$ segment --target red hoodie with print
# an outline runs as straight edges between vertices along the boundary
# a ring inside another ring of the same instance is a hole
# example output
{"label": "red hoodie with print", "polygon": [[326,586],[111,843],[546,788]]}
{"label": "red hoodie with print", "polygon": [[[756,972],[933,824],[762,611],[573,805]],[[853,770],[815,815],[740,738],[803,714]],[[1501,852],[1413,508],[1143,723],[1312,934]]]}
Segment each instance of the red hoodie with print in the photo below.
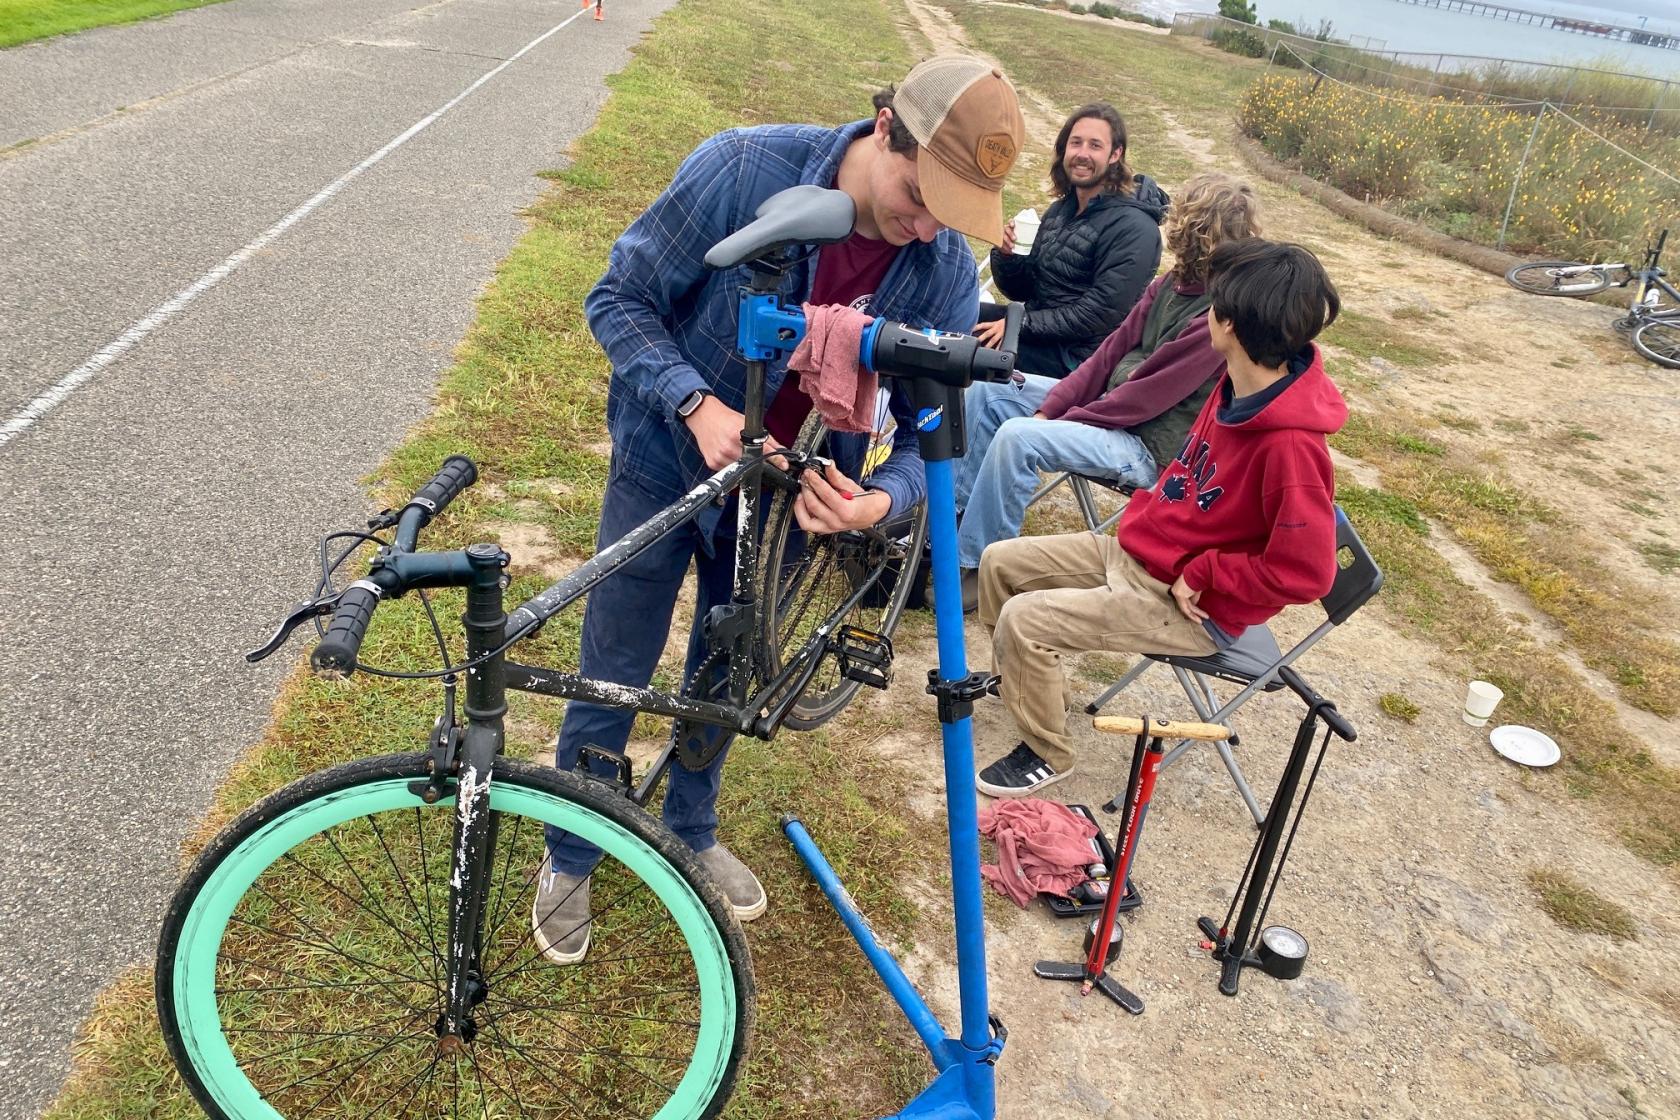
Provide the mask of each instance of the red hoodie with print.
{"label": "red hoodie with print", "polygon": [[1263,392],[1233,401],[1230,377],[1224,375],[1196,420],[1178,457],[1166,465],[1152,489],[1134,493],[1116,530],[1120,546],[1158,580],[1171,584],[1181,573],[1190,589],[1202,591],[1199,604],[1219,627],[1235,637],[1248,626],[1263,623],[1286,606],[1314,601],[1329,591],[1336,571],[1333,471],[1325,438],[1343,425],[1349,412],[1336,386],[1324,372],[1319,348],[1312,346],[1290,362],[1285,377]]}

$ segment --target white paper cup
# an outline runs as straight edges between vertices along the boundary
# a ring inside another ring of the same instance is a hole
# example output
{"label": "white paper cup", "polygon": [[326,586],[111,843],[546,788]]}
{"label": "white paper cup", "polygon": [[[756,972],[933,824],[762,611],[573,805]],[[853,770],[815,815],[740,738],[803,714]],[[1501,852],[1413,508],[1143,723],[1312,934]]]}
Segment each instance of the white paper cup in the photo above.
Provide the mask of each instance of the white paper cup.
{"label": "white paper cup", "polygon": [[1038,215],[1032,209],[1023,209],[1014,217],[1015,229],[1015,241],[1013,253],[1017,255],[1029,255],[1036,237],[1040,222]]}
{"label": "white paper cup", "polygon": [[1485,726],[1504,694],[1497,686],[1483,680],[1474,680],[1469,683],[1463,719],[1468,724],[1478,727]]}

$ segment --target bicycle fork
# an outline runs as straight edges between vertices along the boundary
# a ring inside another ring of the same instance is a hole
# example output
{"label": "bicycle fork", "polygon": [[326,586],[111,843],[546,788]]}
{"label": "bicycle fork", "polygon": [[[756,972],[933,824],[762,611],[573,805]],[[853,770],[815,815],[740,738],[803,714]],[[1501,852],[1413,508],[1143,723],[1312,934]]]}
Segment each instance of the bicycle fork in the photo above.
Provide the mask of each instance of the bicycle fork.
{"label": "bicycle fork", "polygon": [[[454,1056],[474,1040],[478,1029],[471,1013],[489,993],[481,965],[484,914],[490,878],[486,864],[496,840],[497,819],[490,806],[493,765],[503,747],[506,706],[502,658],[498,653],[467,673],[465,706],[467,722],[459,764],[449,886],[445,1004],[435,1024],[440,1056]],[[465,619],[469,664],[495,651],[504,643],[506,619],[502,609],[502,572],[509,558],[497,545],[476,544],[465,550],[474,574],[469,586]]]}

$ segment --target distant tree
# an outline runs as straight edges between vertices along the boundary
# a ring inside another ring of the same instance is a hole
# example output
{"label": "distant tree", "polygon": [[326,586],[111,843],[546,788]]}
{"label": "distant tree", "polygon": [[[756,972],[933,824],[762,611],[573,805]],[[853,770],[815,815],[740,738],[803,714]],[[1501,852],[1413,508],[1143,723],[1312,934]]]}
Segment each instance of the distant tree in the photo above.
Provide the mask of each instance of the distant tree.
{"label": "distant tree", "polygon": [[1257,24],[1258,18],[1254,3],[1250,0],[1219,0],[1218,13],[1222,17],[1250,24]]}

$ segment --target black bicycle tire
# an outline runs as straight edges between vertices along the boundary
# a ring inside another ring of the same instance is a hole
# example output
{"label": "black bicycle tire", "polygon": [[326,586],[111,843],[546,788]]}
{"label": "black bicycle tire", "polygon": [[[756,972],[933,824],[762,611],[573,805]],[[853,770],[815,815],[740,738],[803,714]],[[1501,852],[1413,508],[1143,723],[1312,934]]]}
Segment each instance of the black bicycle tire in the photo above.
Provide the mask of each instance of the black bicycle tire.
{"label": "black bicycle tire", "polygon": [[[771,574],[779,571],[786,543],[796,524],[792,508],[795,495],[778,490],[772,499],[767,519],[760,574],[762,613],[762,632],[767,661],[767,675],[774,676],[785,663],[778,638],[779,605]],[[917,504],[904,567],[891,591],[878,631],[890,639],[902,617],[913,586],[927,530],[925,504]],[[803,696],[795,703],[783,725],[801,731],[816,729],[836,717],[857,694],[861,682],[842,679],[820,703],[807,702]],[[795,442],[796,449],[810,454],[829,431],[818,413],[812,412],[806,419]]]}
{"label": "black bicycle tire", "polygon": [[[173,896],[159,935],[154,982],[156,1006],[167,1050],[187,1087],[211,1120],[230,1120],[227,1114],[208,1091],[183,1043],[175,1001],[173,971],[183,926],[198,893],[218,867],[248,837],[284,815],[316,800],[339,795],[376,781],[428,778],[429,753],[383,755],[354,761],[310,774],[265,797],[230,822],[197,856]],[[547,766],[498,758],[493,779],[498,783],[520,785],[581,805],[617,825],[656,853],[698,896],[726,947],[739,1013],[730,1053],[718,1087],[701,1116],[707,1120],[717,1116],[728,1102],[752,1038],[755,1015],[755,983],[750,952],[744,934],[725,895],[700,866],[690,848],[611,785]]]}
{"label": "black bicycle tire", "polygon": [[1650,319],[1641,324],[1632,334],[1630,340],[1636,351],[1649,360],[1665,368],[1680,369],[1680,357],[1660,354],[1648,347],[1645,340],[1646,331],[1671,333],[1675,336],[1676,353],[1680,353],[1680,319]]}
{"label": "black bicycle tire", "polygon": [[1597,285],[1593,287],[1583,287],[1568,291],[1559,291],[1554,288],[1534,286],[1519,279],[1522,274],[1534,270],[1563,267],[1589,267],[1583,262],[1561,261],[1536,261],[1516,266],[1507,271],[1505,277],[1508,283],[1519,290],[1536,295],[1574,297],[1596,294],[1612,286],[1609,278],[1602,272],[1596,273]]}

